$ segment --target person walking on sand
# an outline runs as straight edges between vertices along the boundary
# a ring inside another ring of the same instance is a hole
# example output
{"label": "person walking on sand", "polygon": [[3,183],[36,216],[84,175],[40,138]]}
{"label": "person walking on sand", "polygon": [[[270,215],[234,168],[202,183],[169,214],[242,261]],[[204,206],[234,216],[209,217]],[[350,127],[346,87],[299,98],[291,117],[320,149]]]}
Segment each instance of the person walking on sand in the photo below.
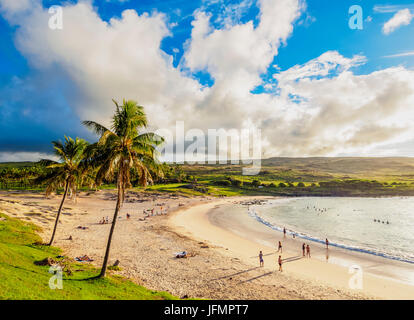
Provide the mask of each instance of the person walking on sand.
{"label": "person walking on sand", "polygon": [[325,242],[326,244],[326,249],[328,249],[329,243],[328,239],[326,238]]}
{"label": "person walking on sand", "polygon": [[282,254],[282,245],[281,241],[279,241],[278,246],[278,251],[276,252],[281,252]]}
{"label": "person walking on sand", "polygon": [[304,256],[305,258],[305,252],[306,246],[304,242],[302,245],[303,258]]}
{"label": "person walking on sand", "polygon": [[310,249],[309,243],[306,247],[307,255],[308,258],[311,258]]}
{"label": "person walking on sand", "polygon": [[282,268],[282,259],[280,254],[278,260],[279,267],[279,271],[282,272],[283,271]]}
{"label": "person walking on sand", "polygon": [[263,254],[261,250],[259,253],[259,257],[260,267],[263,267],[264,265]]}

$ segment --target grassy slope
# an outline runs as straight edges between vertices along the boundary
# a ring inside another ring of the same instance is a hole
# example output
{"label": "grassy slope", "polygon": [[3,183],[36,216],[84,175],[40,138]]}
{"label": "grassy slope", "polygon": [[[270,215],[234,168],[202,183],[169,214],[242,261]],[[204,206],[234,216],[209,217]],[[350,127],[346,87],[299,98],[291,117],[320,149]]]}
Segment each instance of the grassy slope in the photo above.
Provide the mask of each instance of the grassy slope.
{"label": "grassy slope", "polygon": [[94,276],[98,273],[96,269],[88,265],[70,262],[69,266],[73,273],[70,277],[64,273],[62,290],[57,289],[53,290],[49,288],[49,280],[52,274],[48,273],[49,266],[38,266],[33,263],[48,257],[54,258],[61,253],[59,248],[36,245],[42,240],[36,233],[40,229],[33,224],[29,223],[0,214],[6,220],[0,222],[0,299],[137,299],[141,300],[150,299],[175,299],[169,293],[151,291],[124,278],[112,275],[104,279],[94,279],[84,280]]}

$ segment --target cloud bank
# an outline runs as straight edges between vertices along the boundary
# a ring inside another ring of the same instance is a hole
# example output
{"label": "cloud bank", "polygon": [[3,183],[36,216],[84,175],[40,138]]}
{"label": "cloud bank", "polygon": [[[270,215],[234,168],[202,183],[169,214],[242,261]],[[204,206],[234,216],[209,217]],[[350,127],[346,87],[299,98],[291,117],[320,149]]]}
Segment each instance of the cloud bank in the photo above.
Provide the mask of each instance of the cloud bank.
{"label": "cloud bank", "polygon": [[[365,75],[356,75],[352,70],[365,62],[364,56],[345,57],[336,51],[329,51],[304,64],[274,74],[271,80],[264,81],[262,75],[268,72],[281,46],[287,44],[297,22],[304,10],[304,2],[296,0],[259,0],[257,4],[259,9],[258,23],[229,20],[219,28],[213,26],[209,12],[198,9],[194,14],[191,36],[184,45],[184,55],[177,67],[173,65],[173,58],[160,48],[162,40],[172,34],[166,15],[160,12],[142,13],[126,9],[119,18],[103,21],[88,0],[74,4],[67,3],[63,8],[63,30],[52,30],[48,28],[49,13],[39,2],[31,2],[29,11],[27,1],[0,0],[1,14],[12,24],[17,26],[15,41],[17,48],[27,59],[31,67],[44,75],[53,74],[58,69],[77,90],[71,99],[71,108],[80,119],[92,119],[107,124],[113,110],[111,99],[135,99],[146,108],[153,129],[166,128],[173,129],[176,121],[184,120],[186,129],[199,128],[205,131],[210,128],[238,129],[249,126],[261,129],[265,156],[316,156],[346,154],[368,154],[380,146],[409,140],[413,134],[414,72],[401,67],[384,69]],[[193,74],[198,72],[208,73],[214,82],[211,86],[202,85]],[[266,88],[264,92],[254,93],[258,85]]]}

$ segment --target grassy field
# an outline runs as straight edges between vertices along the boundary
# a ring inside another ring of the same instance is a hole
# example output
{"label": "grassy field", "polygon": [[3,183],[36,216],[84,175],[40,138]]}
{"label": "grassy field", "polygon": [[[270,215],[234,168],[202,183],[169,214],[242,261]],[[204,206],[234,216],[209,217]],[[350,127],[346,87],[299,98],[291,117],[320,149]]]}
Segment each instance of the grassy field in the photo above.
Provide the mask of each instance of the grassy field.
{"label": "grassy field", "polygon": [[[41,240],[37,233],[40,229],[33,224],[29,223],[0,214],[0,299],[24,300],[29,299],[116,299],[158,300],[163,299],[176,299],[168,293],[151,291],[124,278],[112,274],[104,279],[91,279],[99,273],[94,267],[70,261],[65,258],[56,258],[62,253],[58,248],[45,246],[38,244]],[[48,257],[60,262],[63,267],[63,288],[51,290],[49,286],[49,279],[54,275],[49,272],[49,266],[37,266],[34,261],[40,261]]]}
{"label": "grassy field", "polygon": [[[228,164],[196,165],[169,165],[165,178],[148,187],[145,191],[150,192],[166,192],[190,197],[199,195],[222,196],[252,195],[297,196],[414,196],[414,158],[374,158],[346,157],[338,158],[317,157],[313,158],[272,158],[262,160],[260,174],[253,176],[242,175],[242,166]],[[0,181],[0,188],[7,189],[16,189],[36,191],[43,191],[45,186],[34,186],[27,182],[40,170],[35,168],[35,163],[0,163],[0,178],[3,169],[3,182]],[[103,184],[99,189],[112,189],[115,185]],[[78,190],[88,191],[88,187],[80,186]],[[137,187],[137,190],[145,190]]]}

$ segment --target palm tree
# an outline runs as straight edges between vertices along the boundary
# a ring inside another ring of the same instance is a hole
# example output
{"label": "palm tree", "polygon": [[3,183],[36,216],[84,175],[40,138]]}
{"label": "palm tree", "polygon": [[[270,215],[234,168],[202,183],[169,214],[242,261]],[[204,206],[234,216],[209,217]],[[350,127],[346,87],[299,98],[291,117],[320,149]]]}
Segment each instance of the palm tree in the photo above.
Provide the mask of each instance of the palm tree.
{"label": "palm tree", "polygon": [[90,166],[97,169],[96,178],[97,184],[101,184],[103,180],[112,181],[116,178],[117,192],[117,201],[108,240],[104,259],[101,271],[98,277],[105,277],[112,239],[119,211],[124,200],[126,190],[131,187],[130,177],[131,169],[135,168],[139,175],[139,184],[145,187],[148,183],[152,183],[152,177],[150,171],[157,174],[161,174],[158,165],[156,147],[162,143],[164,139],[154,133],[148,132],[142,132],[147,126],[147,119],[143,106],[138,106],[136,102],[131,100],[126,101],[124,100],[121,106],[114,100],[116,108],[111,124],[111,129],[107,129],[105,126],[93,121],[83,121],[83,124],[100,136],[99,141],[88,148],[88,161]]}
{"label": "palm tree", "polygon": [[44,178],[41,179],[47,183],[46,196],[50,194],[53,191],[62,186],[64,187],[64,192],[58,211],[54,227],[49,246],[53,243],[62,208],[67,195],[68,191],[76,192],[77,183],[82,175],[84,171],[82,164],[85,150],[89,143],[84,140],[79,138],[74,139],[70,137],[65,136],[65,140],[63,144],[61,141],[52,141],[55,155],[59,158],[59,162],[47,159],[41,159],[40,164],[51,170],[48,175]]}

